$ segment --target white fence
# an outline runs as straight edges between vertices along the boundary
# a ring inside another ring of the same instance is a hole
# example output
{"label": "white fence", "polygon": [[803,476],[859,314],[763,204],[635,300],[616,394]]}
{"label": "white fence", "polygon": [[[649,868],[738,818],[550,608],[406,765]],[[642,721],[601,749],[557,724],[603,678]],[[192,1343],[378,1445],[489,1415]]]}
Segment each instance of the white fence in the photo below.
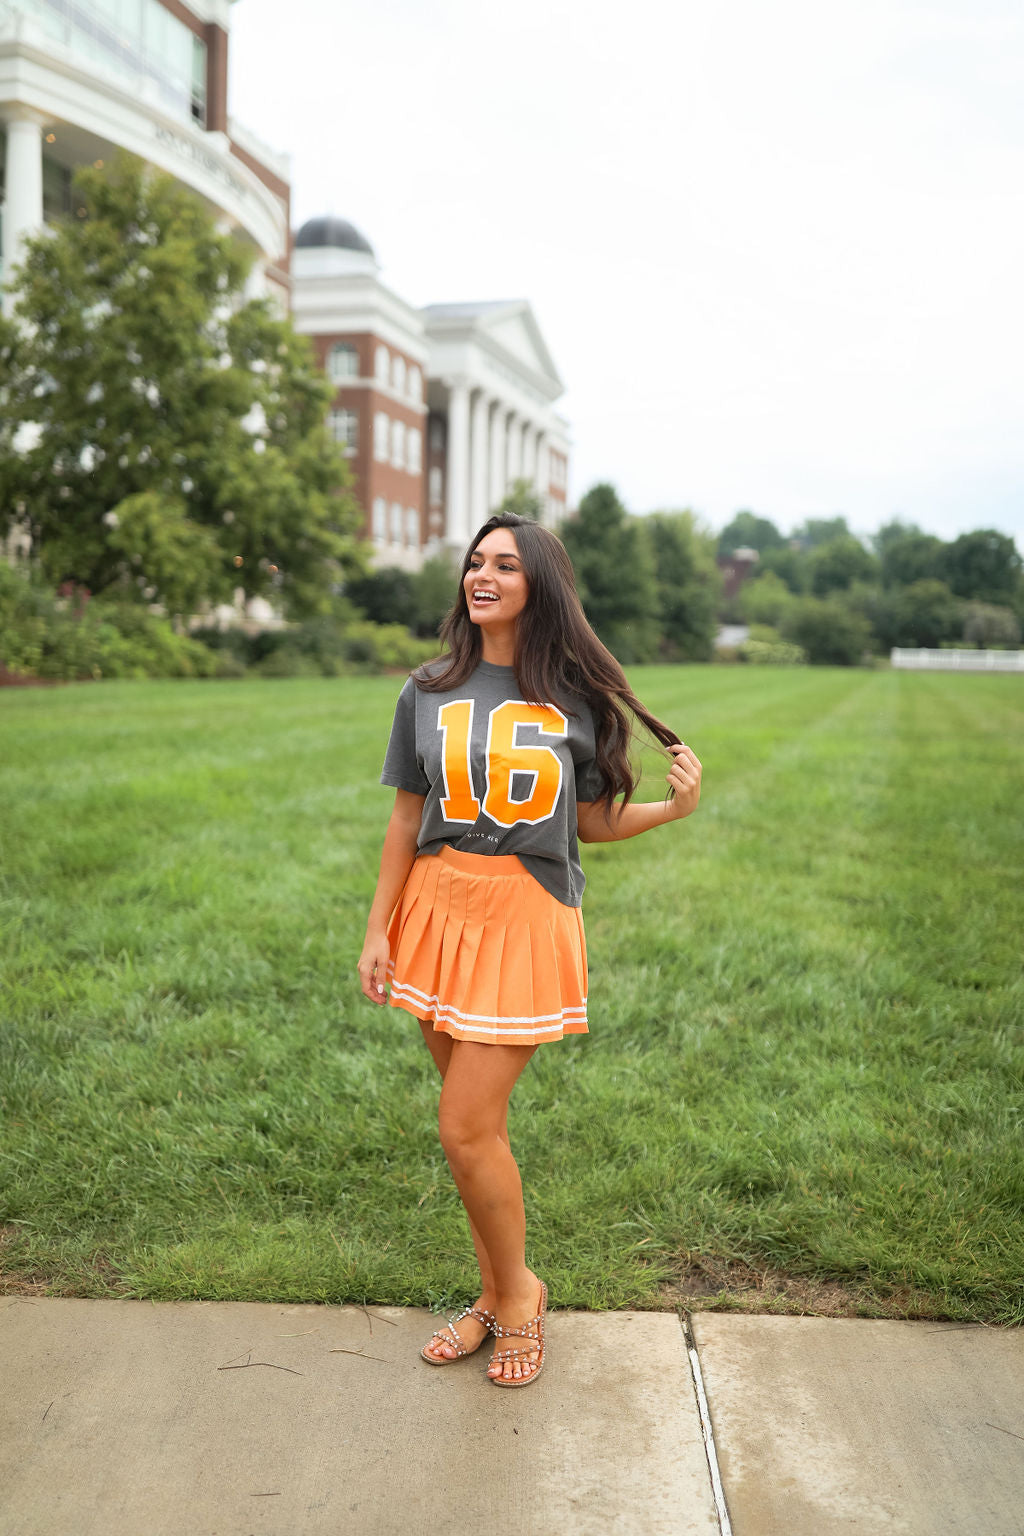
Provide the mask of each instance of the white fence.
{"label": "white fence", "polygon": [[890,655],[891,665],[895,668],[937,670],[1024,672],[1024,651],[1013,651],[958,649],[892,648]]}

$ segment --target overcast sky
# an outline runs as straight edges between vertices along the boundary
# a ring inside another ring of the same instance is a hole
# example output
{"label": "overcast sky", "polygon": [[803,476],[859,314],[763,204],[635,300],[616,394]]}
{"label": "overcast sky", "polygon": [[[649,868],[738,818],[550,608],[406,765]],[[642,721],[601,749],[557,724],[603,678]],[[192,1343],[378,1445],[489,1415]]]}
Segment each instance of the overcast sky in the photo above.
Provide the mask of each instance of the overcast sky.
{"label": "overcast sky", "polygon": [[772,518],[786,532],[805,517],[842,514],[864,536],[895,515],[945,537],[987,525],[1013,534],[1024,552],[1024,13],[1020,0],[520,0],[511,6],[475,0],[239,0],[232,10],[230,113],[292,160],[293,224],[328,211],[351,219],[374,244],[386,282],[412,303],[527,297],[567,387],[559,408],[571,421],[573,498],[601,478],[613,481],[631,511],[690,506],[718,530],[742,507]]}

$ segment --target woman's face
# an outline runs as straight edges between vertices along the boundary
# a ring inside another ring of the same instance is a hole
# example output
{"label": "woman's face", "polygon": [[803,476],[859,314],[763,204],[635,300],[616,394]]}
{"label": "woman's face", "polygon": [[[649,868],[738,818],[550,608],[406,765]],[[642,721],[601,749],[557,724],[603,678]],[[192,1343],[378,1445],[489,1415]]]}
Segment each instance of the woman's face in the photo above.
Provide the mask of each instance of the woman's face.
{"label": "woman's face", "polygon": [[527,604],[529,590],[513,531],[498,527],[485,535],[473,551],[463,585],[470,617],[474,623],[489,627],[503,626],[516,620]]}

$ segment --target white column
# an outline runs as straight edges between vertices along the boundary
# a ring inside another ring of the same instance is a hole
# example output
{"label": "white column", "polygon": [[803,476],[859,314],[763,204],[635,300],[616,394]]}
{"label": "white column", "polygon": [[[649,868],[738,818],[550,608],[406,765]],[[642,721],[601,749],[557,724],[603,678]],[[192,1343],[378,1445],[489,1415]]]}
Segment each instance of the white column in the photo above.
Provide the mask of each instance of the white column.
{"label": "white column", "polygon": [[449,386],[447,461],[447,503],[446,542],[462,553],[468,544],[470,535],[468,512],[469,429],[469,388],[464,380],[452,380]]}
{"label": "white column", "polygon": [[527,423],[524,429],[522,474],[529,482],[532,489],[535,485],[536,479],[538,429],[531,423]]}
{"label": "white column", "polygon": [[470,529],[471,535],[488,517],[488,396],[482,391],[477,391],[473,400],[471,419],[470,476]]}
{"label": "white column", "polygon": [[491,419],[490,450],[490,510],[493,512],[503,500],[506,489],[506,451],[505,428],[507,409],[500,401],[496,400]]}
{"label": "white column", "polygon": [[[24,238],[37,232],[43,227],[42,139],[43,118],[27,109],[14,108],[6,114],[6,148],[5,171],[6,199],[3,218],[2,277],[5,284],[11,280],[14,268],[22,258]],[[13,310],[13,296],[6,292],[3,297],[3,313],[8,316]]]}
{"label": "white column", "polygon": [[537,493],[541,500],[543,508],[542,520],[546,525],[551,521],[548,509],[550,478],[549,453],[547,434],[538,427],[535,448],[535,484]]}
{"label": "white column", "polygon": [[247,301],[267,297],[269,291],[266,276],[267,261],[260,259],[253,262],[244,285],[244,296]]}
{"label": "white column", "polygon": [[510,411],[507,426],[506,477],[509,489],[521,473],[522,422],[515,412]]}

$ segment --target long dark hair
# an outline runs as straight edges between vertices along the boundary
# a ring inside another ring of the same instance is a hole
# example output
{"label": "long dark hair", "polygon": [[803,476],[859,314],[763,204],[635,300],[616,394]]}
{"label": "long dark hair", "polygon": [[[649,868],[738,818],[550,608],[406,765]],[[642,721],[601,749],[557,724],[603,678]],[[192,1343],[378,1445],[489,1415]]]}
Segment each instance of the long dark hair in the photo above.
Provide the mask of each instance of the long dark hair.
{"label": "long dark hair", "polygon": [[608,787],[600,799],[609,813],[618,794],[626,805],[639,783],[639,773],[629,758],[636,720],[664,747],[679,743],[678,735],[646,709],[630,688],[620,664],[597,637],[586,618],[578,596],[570,557],[559,539],[538,523],[509,512],[491,517],[476,533],[463,559],[456,602],[440,627],[443,655],[413,673],[417,687],[426,692],[448,691],[464,684],[481,660],[482,640],[480,628],[471,620],[463,582],[478,543],[495,528],[512,530],[528,586],[528,602],[518,622],[515,667],[518,689],[527,702],[566,702],[566,694],[584,699],[594,711],[596,728],[596,763]]}

